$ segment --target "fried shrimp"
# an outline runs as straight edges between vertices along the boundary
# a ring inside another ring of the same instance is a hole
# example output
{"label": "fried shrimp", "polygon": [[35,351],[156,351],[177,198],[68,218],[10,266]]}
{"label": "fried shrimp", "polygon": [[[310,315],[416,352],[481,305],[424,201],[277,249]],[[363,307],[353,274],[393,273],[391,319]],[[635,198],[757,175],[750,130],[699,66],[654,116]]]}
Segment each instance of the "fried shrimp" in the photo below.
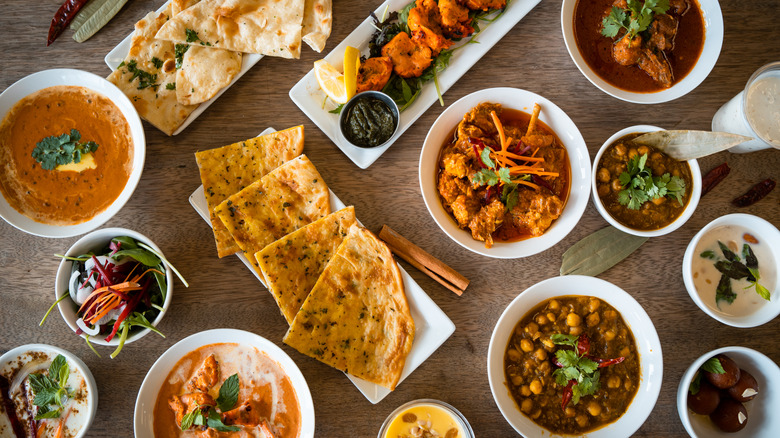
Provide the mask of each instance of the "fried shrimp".
{"label": "fried shrimp", "polygon": [[394,71],[400,76],[405,78],[418,77],[432,64],[432,55],[431,50],[428,46],[417,44],[411,40],[407,33],[401,32],[382,48],[382,56],[391,58],[393,65]]}
{"label": "fried shrimp", "polygon": [[412,36],[412,40],[422,45],[428,46],[432,51],[434,56],[443,50],[451,46],[453,42],[445,37],[441,26],[442,18],[439,11],[439,8],[435,0],[423,0],[418,2],[416,6],[410,10],[408,18],[408,25]]}
{"label": "fried shrimp", "polygon": [[361,63],[357,79],[357,93],[370,90],[377,91],[381,91],[392,75],[393,69],[393,61],[387,56],[370,58]]}

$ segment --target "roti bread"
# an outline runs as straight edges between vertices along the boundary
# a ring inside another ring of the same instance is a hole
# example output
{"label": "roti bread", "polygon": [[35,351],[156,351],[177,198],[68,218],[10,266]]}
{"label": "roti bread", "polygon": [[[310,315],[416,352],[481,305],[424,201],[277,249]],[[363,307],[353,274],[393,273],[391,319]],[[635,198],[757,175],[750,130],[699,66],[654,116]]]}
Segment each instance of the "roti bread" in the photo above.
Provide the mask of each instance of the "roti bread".
{"label": "roti bread", "polygon": [[406,297],[399,269],[388,247],[366,229],[354,223],[335,255],[330,261],[297,314],[283,341],[300,352],[350,374],[393,390],[399,381],[414,338],[415,328]]}
{"label": "roti bread", "polygon": [[297,312],[331,258],[335,254],[351,225],[356,222],[354,208],[349,206],[303,227],[270,244],[255,254],[255,258],[263,274],[267,287],[274,297],[285,319],[291,324]]}
{"label": "roti bread", "polygon": [[301,30],[304,11],[304,0],[203,0],[192,6],[183,10],[164,25],[157,34],[156,38],[194,45],[203,45],[247,53],[252,53],[289,58],[299,58],[301,46]]}
{"label": "roti bread", "polygon": [[238,52],[201,46],[190,46],[183,56],[181,68],[177,70],[175,81],[176,85],[176,97],[179,102],[186,105],[195,105],[206,101],[212,98],[223,88],[229,85],[241,69],[242,63],[242,54]]}
{"label": "roti bread", "polygon": [[254,254],[276,240],[304,226],[330,214],[329,190],[318,171],[304,154],[283,164],[262,178],[229,197],[215,208],[215,212],[238,245],[259,272]]}
{"label": "roti bread", "polygon": [[198,152],[195,154],[209,211],[219,257],[223,257],[239,251],[238,246],[214,212],[215,208],[230,196],[242,190],[248,185],[264,176],[284,163],[298,156],[303,152],[304,142],[304,126],[300,125],[295,127],[218,148]]}
{"label": "roti bread", "polygon": [[314,50],[321,53],[324,48],[327,40],[330,35],[332,27],[332,0],[305,0],[302,28],[302,40]]}

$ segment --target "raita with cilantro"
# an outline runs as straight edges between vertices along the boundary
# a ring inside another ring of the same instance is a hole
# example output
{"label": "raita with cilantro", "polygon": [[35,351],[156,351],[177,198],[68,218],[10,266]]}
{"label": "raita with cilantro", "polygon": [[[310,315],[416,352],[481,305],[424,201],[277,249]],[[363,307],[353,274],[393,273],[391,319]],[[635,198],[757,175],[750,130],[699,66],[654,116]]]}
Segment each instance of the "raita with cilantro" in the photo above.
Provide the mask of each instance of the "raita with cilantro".
{"label": "raita with cilantro", "polygon": [[514,241],[542,235],[562,213],[570,191],[570,167],[566,148],[552,130],[539,119],[540,106],[536,105],[532,114],[503,107],[499,104],[485,102],[478,105],[466,114],[440,152],[437,180],[437,189],[443,206],[461,228],[469,231],[474,239],[485,243],[487,249],[497,242]]}
{"label": "raita with cilantro", "polygon": [[554,434],[582,434],[615,421],[623,415],[636,394],[640,381],[639,359],[633,334],[618,311],[607,303],[595,297],[579,296],[561,296],[544,301],[524,316],[513,331],[504,358],[506,380],[512,395],[521,411],[532,420]]}
{"label": "raita with cilantro", "polygon": [[655,230],[665,227],[676,220],[683,212],[688,204],[692,190],[692,179],[689,164],[674,159],[657,149],[649,146],[635,144],[632,140],[641,134],[633,133],[620,138],[607,147],[597,165],[596,172],[597,192],[602,204],[611,216],[620,223],[632,229],[644,231]]}

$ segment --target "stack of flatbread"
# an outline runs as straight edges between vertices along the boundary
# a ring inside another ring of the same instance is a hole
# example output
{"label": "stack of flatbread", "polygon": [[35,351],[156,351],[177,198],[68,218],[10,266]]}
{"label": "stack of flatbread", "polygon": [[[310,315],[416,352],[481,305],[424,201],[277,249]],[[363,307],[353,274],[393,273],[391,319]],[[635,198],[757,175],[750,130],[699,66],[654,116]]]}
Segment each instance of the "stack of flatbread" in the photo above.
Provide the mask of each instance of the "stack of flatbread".
{"label": "stack of flatbread", "polygon": [[126,58],[108,78],[130,98],[140,116],[168,135],[172,135],[200,104],[212,98],[223,88],[230,84],[241,70],[244,53],[299,59],[302,41],[318,52],[322,51],[331,30],[332,18],[332,0],[172,0],[163,12],[151,12],[136,24],[131,40],[131,48]]}
{"label": "stack of flatbread", "polygon": [[297,127],[220,148],[196,153],[220,257],[241,250],[261,275],[290,327],[283,341],[301,352],[345,372],[391,389],[398,383],[413,342],[415,330],[399,269],[386,245],[370,232],[357,223],[353,206],[331,213],[328,187],[310,160],[303,154],[303,127]]}

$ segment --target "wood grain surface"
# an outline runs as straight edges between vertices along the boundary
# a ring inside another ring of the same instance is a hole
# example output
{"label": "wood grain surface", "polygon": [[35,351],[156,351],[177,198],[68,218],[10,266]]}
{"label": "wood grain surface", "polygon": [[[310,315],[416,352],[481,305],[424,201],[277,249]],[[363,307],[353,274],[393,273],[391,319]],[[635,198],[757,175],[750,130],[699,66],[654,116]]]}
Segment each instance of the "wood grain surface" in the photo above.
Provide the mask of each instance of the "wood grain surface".
{"label": "wood grain surface", "polygon": [[[48,343],[67,349],[85,360],[97,380],[100,400],[98,414],[88,437],[132,437],[135,396],[148,369],[167,348],[188,335],[211,328],[237,328],[260,334],[283,348],[297,363],[310,385],[316,412],[316,437],[373,437],[388,414],[398,406],[416,398],[433,398],[448,402],[463,412],[479,437],[515,436],[492,399],[486,372],[486,358],[491,332],[504,307],[527,287],[558,274],[562,253],[579,239],[607,225],[590,203],[577,227],[559,245],[532,257],[514,260],[492,260],[462,249],[439,229],[425,208],[420,192],[417,169],[419,152],[427,131],[444,108],[435,104],[368,170],[358,169],[289,99],[288,90],[323,56],[304,47],[300,61],[265,57],[182,133],[169,138],[146,123],[147,157],[142,179],[130,201],[107,225],[138,230],[156,242],[190,282],[189,289],[176,282],[172,307],[159,326],[166,339],[152,334],[126,347],[116,360],[108,359],[109,349],[100,348],[103,358],[96,357],[55,312],[42,328],[37,324],[54,298],[54,279],[59,260],[52,255],[64,251],[78,238],[46,239],[26,234],[0,222],[0,353],[25,343]],[[353,204],[361,221],[375,232],[385,223],[472,280],[467,292],[460,298],[402,261],[411,275],[456,324],[455,334],[381,403],[372,406],[341,373],[295,351],[280,342],[287,327],[271,296],[236,257],[217,258],[210,228],[189,205],[188,197],[200,184],[193,152],[252,137],[267,127],[282,128],[305,124],[305,151],[335,193],[347,204]],[[657,105],[628,104],[611,97],[592,86],[573,64],[564,45],[560,28],[561,1],[543,0],[444,95],[446,105],[476,90],[499,86],[523,88],[551,99],[574,120],[586,141],[592,158],[605,139],[618,130],[633,124],[651,124],[670,129],[707,129],[716,110],[744,87],[746,80],[759,66],[780,59],[780,40],[777,28],[780,10],[777,0],[720,1],[726,28],[723,48],[714,70],[696,90],[673,102]],[[780,180],[780,151],[769,150],[741,155],[725,152],[699,160],[704,172],[727,160],[732,169],[730,176],[702,200],[690,221],[670,235],[651,239],[626,260],[599,276],[631,293],[654,321],[663,347],[664,377],[659,400],[636,436],[685,436],[676,408],[676,390],[683,371],[699,356],[721,346],[740,345],[759,350],[776,362],[780,361],[780,318],[753,329],[735,329],[710,319],[690,300],[682,282],[681,264],[685,247],[698,230],[716,217],[737,211],[758,215],[780,227],[780,188],[755,205],[738,210],[728,202],[767,176]],[[0,91],[33,72],[54,68],[78,68],[107,77],[103,56],[129,33],[138,19],[161,4],[161,0],[130,1],[106,27],[84,44],[74,42],[68,29],[50,48],[45,46],[48,25],[61,0],[4,0],[0,12]],[[330,51],[381,2],[377,1],[334,1],[334,28],[324,53]]]}

